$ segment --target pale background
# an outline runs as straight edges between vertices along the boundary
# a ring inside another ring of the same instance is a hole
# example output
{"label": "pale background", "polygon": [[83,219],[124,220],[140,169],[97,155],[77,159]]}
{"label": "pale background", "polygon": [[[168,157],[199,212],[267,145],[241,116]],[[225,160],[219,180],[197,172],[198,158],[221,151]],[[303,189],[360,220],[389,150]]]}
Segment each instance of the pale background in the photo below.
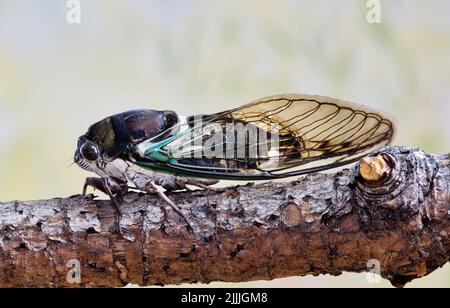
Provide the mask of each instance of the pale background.
{"label": "pale background", "polygon": [[[82,1],[82,24],[68,24],[66,20],[66,0],[0,0],[0,200],[49,198],[79,193],[86,173],[75,166],[68,168],[78,138],[90,124],[110,114],[134,108],[173,109],[183,114],[214,112],[239,105],[258,98],[277,93],[292,92],[327,95],[378,107],[394,115],[398,120],[400,128],[397,144],[419,147],[428,152],[448,152],[450,148],[450,32],[450,1],[382,0],[382,23],[377,25],[366,23],[365,0],[290,0],[258,0],[112,1]],[[327,276],[283,279],[274,281],[239,284],[231,286],[299,287],[319,286],[328,287],[347,286],[374,287],[366,283],[366,274],[346,274],[337,278]],[[450,265],[427,277],[412,283],[410,287],[450,286]],[[374,286],[389,286],[387,281]],[[216,286],[230,286],[226,284],[212,284]]]}

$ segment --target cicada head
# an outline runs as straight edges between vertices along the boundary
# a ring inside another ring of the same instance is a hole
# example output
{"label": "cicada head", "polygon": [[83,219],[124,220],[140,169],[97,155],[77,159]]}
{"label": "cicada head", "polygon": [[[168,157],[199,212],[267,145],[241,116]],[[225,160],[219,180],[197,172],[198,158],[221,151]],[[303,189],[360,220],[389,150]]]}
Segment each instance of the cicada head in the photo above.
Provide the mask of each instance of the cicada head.
{"label": "cicada head", "polygon": [[164,138],[171,133],[171,128],[178,123],[179,119],[176,113],[172,111],[140,110],[133,110],[108,117],[90,126],[86,134],[79,138],[77,148],[74,155],[74,162],[84,169],[96,173],[101,176],[108,176],[107,168],[108,164],[121,156],[125,157],[128,150],[139,143],[152,138],[156,139],[160,139]]}

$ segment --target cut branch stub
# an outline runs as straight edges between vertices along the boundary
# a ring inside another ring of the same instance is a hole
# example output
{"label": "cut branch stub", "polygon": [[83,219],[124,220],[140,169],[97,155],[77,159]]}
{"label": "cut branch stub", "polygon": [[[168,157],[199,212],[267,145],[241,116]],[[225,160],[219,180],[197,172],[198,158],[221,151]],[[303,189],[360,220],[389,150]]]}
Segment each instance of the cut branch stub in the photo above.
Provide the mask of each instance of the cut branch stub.
{"label": "cut branch stub", "polygon": [[360,173],[362,177],[366,182],[371,183],[377,183],[383,180],[387,176],[389,176],[392,170],[393,159],[389,155],[383,154],[378,154],[377,156],[371,157],[366,157],[361,160],[360,165]]}
{"label": "cut branch stub", "polygon": [[402,217],[408,219],[412,214],[416,214],[426,197],[429,193],[434,177],[438,170],[436,160],[431,156],[419,151],[407,150],[399,148],[386,148],[373,156],[365,158],[360,162],[359,171],[360,178],[357,181],[357,187],[356,191],[359,207],[375,206],[381,208],[395,210],[395,214],[385,213],[383,215]]}
{"label": "cut branch stub", "polygon": [[[363,158],[360,163],[359,168],[359,174],[360,176],[357,182],[357,194],[360,199],[371,205],[385,205],[384,203],[393,200],[396,196],[400,195],[406,186],[406,179],[408,179],[415,170],[408,169],[407,165],[403,159],[399,159],[387,153],[380,153],[375,156]],[[388,205],[387,207],[392,207]]]}

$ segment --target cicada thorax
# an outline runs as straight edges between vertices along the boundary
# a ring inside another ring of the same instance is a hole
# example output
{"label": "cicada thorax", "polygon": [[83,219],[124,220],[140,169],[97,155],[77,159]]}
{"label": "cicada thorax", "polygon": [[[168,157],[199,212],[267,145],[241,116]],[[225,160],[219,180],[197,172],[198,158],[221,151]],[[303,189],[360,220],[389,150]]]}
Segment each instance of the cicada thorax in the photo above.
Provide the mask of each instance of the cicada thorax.
{"label": "cicada thorax", "polygon": [[164,111],[146,110],[134,110],[121,113],[108,117],[92,125],[84,136],[87,140],[96,143],[101,149],[103,159],[111,160],[126,152],[130,147],[150,138],[164,138],[169,132],[169,128],[175,125],[178,121],[178,117],[176,113],[172,111]]}

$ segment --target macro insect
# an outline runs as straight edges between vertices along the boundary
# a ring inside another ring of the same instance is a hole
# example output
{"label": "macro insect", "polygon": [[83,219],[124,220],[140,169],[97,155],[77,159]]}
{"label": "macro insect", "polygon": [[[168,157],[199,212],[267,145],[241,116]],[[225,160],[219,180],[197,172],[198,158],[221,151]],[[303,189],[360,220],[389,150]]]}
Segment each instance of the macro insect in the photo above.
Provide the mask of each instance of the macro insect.
{"label": "macro insect", "polygon": [[129,111],[108,117],[90,126],[86,134],[79,138],[74,160],[81,168],[96,173],[100,178],[87,177],[82,194],[91,186],[109,195],[120,217],[120,199],[129,189],[128,183],[133,183],[136,189],[152,193],[156,193],[189,223],[178,207],[166,195],[164,191],[182,190],[194,186],[206,189],[220,180],[241,180],[248,181],[286,178],[343,166],[356,161],[377,149],[390,143],[395,133],[394,121],[388,116],[368,107],[328,97],[292,94],[267,97],[233,109],[208,115],[182,116],[173,111],[161,111],[146,109]]}

